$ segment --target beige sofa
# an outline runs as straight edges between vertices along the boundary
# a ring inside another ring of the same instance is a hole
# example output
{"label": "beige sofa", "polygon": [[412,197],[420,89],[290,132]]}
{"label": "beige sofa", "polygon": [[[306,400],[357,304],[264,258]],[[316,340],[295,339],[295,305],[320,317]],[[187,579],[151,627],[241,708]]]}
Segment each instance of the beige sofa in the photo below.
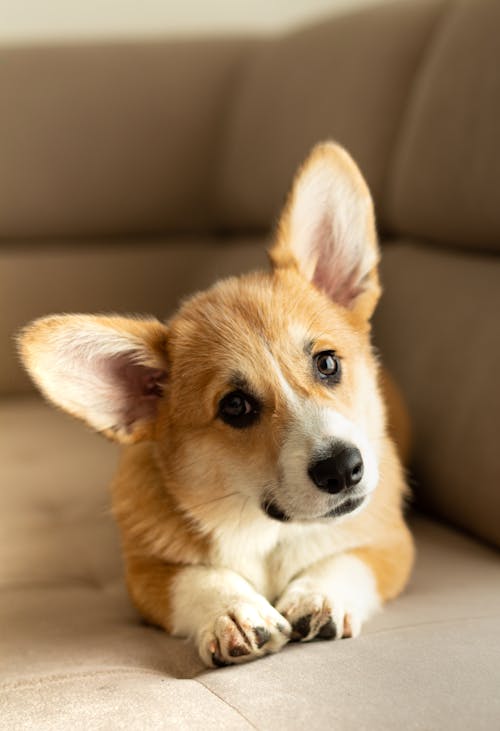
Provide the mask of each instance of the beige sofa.
{"label": "beige sofa", "polygon": [[[353,729],[495,729],[500,727],[500,462],[498,455],[500,403],[500,259],[500,3],[496,0],[417,0],[352,13],[279,38],[101,43],[0,49],[0,327],[1,331],[0,650],[0,729]],[[106,487],[116,460],[116,449],[39,401],[17,364],[11,335],[30,318],[56,311],[103,311],[169,313],[182,296],[219,276],[263,265],[265,244],[293,170],[313,143],[328,136],[343,142],[357,158],[374,193],[383,245],[385,294],[377,316],[377,344],[407,395],[414,423],[414,491],[420,512],[412,517],[418,548],[417,565],[408,591],[368,624],[359,640],[288,646],[282,653],[246,666],[203,670],[191,646],[142,624],[124,592],[116,530],[110,517]]]}

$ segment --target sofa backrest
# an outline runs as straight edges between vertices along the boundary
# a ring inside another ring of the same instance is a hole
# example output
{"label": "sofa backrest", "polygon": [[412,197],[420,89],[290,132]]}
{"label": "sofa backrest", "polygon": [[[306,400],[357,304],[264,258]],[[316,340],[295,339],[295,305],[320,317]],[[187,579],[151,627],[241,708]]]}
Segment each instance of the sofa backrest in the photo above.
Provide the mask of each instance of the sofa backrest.
{"label": "sofa backrest", "polygon": [[220,162],[216,185],[219,221],[222,225],[233,228],[240,225],[267,227],[277,214],[295,170],[316,142],[333,136],[351,152],[361,167],[375,199],[380,217],[394,147],[419,68],[431,36],[442,15],[442,3],[424,0],[410,4],[390,4],[338,17],[260,46],[254,50],[245,67],[237,97],[229,112],[225,147]]}
{"label": "sofa backrest", "polygon": [[381,231],[388,234],[415,235],[443,243],[495,249],[500,239],[498,130],[500,126],[499,44],[500,6],[497,0],[420,0],[360,10],[284,36],[267,39],[125,42],[16,48],[7,46],[0,50],[0,239],[152,234],[181,231],[266,230],[272,225],[296,167],[317,140],[333,136],[351,151],[363,170],[375,197]]}
{"label": "sofa backrest", "polygon": [[234,86],[234,76],[255,43],[241,39],[232,41],[176,41],[126,42],[29,47],[6,47],[0,50],[0,240],[27,238],[35,239],[93,236],[124,236],[182,231],[208,231],[212,221],[210,203],[214,174],[225,127],[225,115]]}
{"label": "sofa backrest", "polygon": [[500,3],[496,0],[462,0],[450,4],[435,29],[421,63],[395,145],[384,203],[384,219],[392,233],[422,237],[443,244],[479,249],[500,250]]}

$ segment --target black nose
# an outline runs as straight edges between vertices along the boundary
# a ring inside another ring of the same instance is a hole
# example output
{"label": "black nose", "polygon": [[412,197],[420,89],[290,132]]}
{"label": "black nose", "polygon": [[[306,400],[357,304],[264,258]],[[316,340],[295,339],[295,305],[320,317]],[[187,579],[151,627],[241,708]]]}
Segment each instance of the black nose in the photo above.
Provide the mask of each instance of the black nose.
{"label": "black nose", "polygon": [[309,468],[308,473],[310,478],[318,488],[331,494],[336,494],[347,488],[350,488],[358,484],[362,480],[364,470],[362,457],[360,451],[354,447],[345,447],[333,454],[328,458],[315,463]]}

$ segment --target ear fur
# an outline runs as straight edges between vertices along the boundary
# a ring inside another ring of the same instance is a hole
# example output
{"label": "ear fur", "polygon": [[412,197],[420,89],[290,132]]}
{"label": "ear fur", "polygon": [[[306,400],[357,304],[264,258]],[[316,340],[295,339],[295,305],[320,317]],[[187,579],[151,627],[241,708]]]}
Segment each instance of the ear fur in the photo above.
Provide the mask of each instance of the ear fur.
{"label": "ear fur", "polygon": [[21,358],[27,370],[44,395],[58,406],[115,440],[126,443],[152,438],[156,412],[166,375],[166,327],[157,320],[108,316],[74,315],[56,315],[38,319],[26,327],[21,333],[18,341]]}
{"label": "ear fur", "polygon": [[372,199],[364,178],[350,155],[340,146],[332,142],[326,142],[316,146],[296,175],[290,194],[279,222],[277,240],[270,252],[270,257],[275,269],[295,268],[309,281],[323,291],[335,302],[358,313],[368,321],[381,294],[377,268],[379,256]]}

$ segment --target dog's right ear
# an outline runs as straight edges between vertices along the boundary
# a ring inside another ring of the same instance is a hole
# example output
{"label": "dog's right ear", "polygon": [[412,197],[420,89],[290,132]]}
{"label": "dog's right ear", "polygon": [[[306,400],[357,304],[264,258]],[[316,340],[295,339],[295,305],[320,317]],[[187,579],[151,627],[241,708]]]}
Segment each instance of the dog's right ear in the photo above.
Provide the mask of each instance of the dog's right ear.
{"label": "dog's right ear", "polygon": [[167,328],[157,320],[108,316],[62,315],[45,317],[33,322],[22,331],[18,340],[21,358],[30,375],[45,396],[60,407],[116,441],[127,443],[153,438],[156,413],[167,375],[166,356]]}
{"label": "dog's right ear", "polygon": [[337,304],[357,312],[364,320],[369,320],[379,298],[380,290],[377,267],[379,256],[372,199],[361,172],[346,150],[331,141],[316,146],[296,175],[290,195],[280,220],[276,242],[270,252],[270,257],[275,269],[294,269]]}

